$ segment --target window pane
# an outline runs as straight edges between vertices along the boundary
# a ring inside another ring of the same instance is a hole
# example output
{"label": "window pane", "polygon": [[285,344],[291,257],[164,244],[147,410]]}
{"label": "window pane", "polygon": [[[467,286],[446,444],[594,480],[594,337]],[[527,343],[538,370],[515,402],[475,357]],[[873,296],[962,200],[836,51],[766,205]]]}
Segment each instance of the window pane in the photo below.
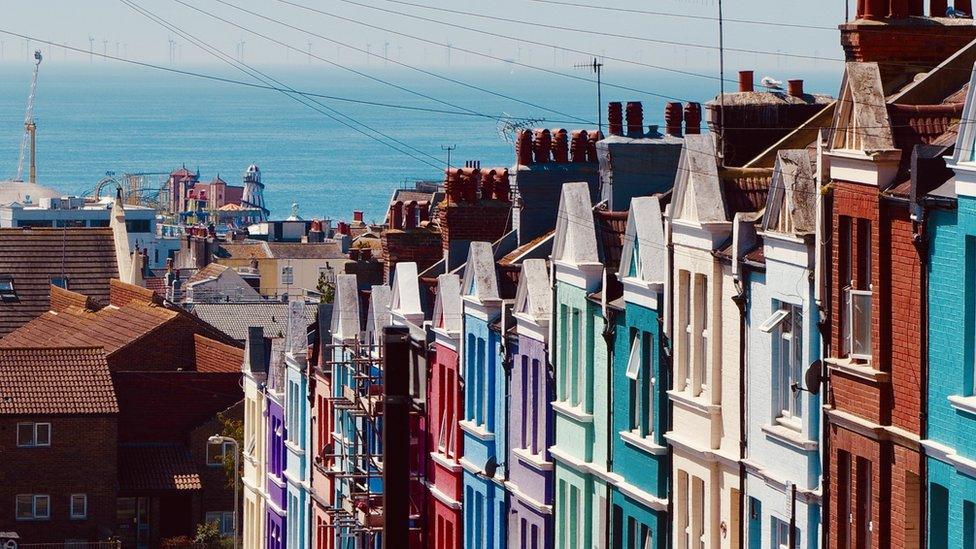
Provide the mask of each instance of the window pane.
{"label": "window pane", "polygon": [[17,442],[18,446],[30,446],[34,445],[34,424],[28,423],[19,423],[17,426]]}
{"label": "window pane", "polygon": [[50,444],[50,435],[51,425],[47,423],[40,423],[36,425],[35,433],[36,439],[36,444],[40,446],[45,446]]}
{"label": "window pane", "polygon": [[71,502],[70,513],[72,517],[82,517],[86,516],[87,498],[86,494],[73,494],[71,497]]}
{"label": "window pane", "polygon": [[34,514],[36,518],[48,518],[50,513],[49,508],[49,499],[47,495],[34,495]]}
{"label": "window pane", "polygon": [[18,519],[33,518],[33,495],[16,495],[16,516]]}
{"label": "window pane", "polygon": [[641,339],[637,333],[632,339],[631,348],[626,371],[626,376],[632,380],[637,380],[640,372],[642,351],[641,348]]}

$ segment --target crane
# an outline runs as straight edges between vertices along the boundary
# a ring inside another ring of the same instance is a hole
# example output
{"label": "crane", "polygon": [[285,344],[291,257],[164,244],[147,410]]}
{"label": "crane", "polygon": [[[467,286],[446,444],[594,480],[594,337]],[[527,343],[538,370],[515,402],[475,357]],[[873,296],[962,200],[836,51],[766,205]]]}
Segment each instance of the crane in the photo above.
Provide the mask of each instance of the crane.
{"label": "crane", "polygon": [[29,183],[36,183],[36,164],[35,145],[36,125],[33,118],[33,114],[38,72],[42,57],[41,50],[35,50],[34,55],[34,67],[31,85],[27,103],[24,126],[24,133],[21,146],[16,178],[15,181],[23,181],[22,177],[26,151],[30,147]]}

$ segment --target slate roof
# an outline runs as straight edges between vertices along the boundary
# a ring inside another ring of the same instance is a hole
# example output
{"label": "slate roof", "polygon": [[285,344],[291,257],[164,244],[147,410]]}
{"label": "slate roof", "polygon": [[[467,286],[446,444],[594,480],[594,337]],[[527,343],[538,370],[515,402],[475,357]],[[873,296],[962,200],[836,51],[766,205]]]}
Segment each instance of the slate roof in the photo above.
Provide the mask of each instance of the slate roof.
{"label": "slate roof", "polygon": [[280,243],[270,242],[266,244],[271,257],[278,259],[338,259],[348,257],[342,252],[338,242],[307,243]]}
{"label": "slate roof", "polygon": [[[234,303],[200,303],[193,306],[192,312],[202,320],[234,339],[242,342],[246,340],[248,327],[253,326],[263,327],[265,336],[274,338],[280,333],[283,337],[287,331],[288,304],[283,302],[262,301],[260,302]],[[315,307],[304,307],[305,323],[310,324],[314,319]]]}
{"label": "slate roof", "polygon": [[210,263],[193,274],[186,282],[188,285],[196,282],[219,277],[219,276],[230,267],[216,263]]}
{"label": "slate roof", "polygon": [[11,276],[17,296],[15,301],[0,302],[0,338],[50,309],[50,284],[53,277],[67,276],[69,289],[86,295],[99,304],[107,303],[109,296],[109,280],[119,276],[112,231],[108,228],[79,228],[59,229],[41,228],[0,229],[0,276]]}
{"label": "slate roof", "polygon": [[188,451],[184,446],[176,444],[123,444],[118,446],[118,471],[119,489],[123,492],[167,491],[180,490],[198,490],[202,488],[200,477]]}
{"label": "slate roof", "polygon": [[621,211],[599,210],[593,213],[603,262],[610,272],[616,272],[619,266],[624,242],[624,236],[626,232],[628,211]]}
{"label": "slate roof", "polygon": [[104,351],[95,347],[80,347],[60,348],[10,348],[0,349],[0,414],[117,414],[119,409]]}
{"label": "slate roof", "polygon": [[220,258],[239,259],[249,259],[253,258],[260,259],[272,258],[271,251],[267,248],[267,243],[263,242],[245,242],[243,243],[221,243],[215,255]]}

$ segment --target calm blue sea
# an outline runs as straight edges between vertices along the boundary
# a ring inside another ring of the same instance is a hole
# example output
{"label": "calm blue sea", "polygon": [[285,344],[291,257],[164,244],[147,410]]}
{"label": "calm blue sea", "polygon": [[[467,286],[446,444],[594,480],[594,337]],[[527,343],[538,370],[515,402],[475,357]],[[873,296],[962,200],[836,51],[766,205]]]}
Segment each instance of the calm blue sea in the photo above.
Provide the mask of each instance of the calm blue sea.
{"label": "calm blue sea", "polygon": [[[299,204],[302,217],[350,218],[352,209],[365,209],[368,219],[381,219],[392,190],[416,179],[441,179],[442,173],[368,138],[280,93],[95,61],[92,65],[42,64],[34,115],[38,125],[38,181],[70,194],[87,193],[106,172],[168,172],[182,165],[200,170],[202,180],[218,175],[235,184],[248,164],[257,163],[263,171],[268,203],[275,216],[287,216],[293,202]],[[545,118],[544,127],[588,127],[566,116],[596,121],[595,85],[522,69],[435,69],[457,79],[564,113],[558,114],[412,72],[375,66],[362,69],[399,85],[483,113]],[[322,99],[323,103],[444,162],[443,146],[454,146],[452,164],[472,158],[487,166],[513,164],[513,146],[499,135],[497,122],[490,119],[381,108]],[[261,68],[295,89],[364,100],[430,108],[452,109],[415,95],[344,72],[312,66]],[[0,180],[15,174],[31,67],[26,63],[0,65]],[[603,76],[607,82],[687,100],[706,101],[717,94],[717,81],[648,72],[607,72]],[[643,100],[646,123],[662,123],[665,98],[604,86],[604,101]],[[806,77],[806,91],[837,94],[841,67],[834,71],[791,76]],[[213,67],[196,67],[200,71],[245,80],[242,75]]]}

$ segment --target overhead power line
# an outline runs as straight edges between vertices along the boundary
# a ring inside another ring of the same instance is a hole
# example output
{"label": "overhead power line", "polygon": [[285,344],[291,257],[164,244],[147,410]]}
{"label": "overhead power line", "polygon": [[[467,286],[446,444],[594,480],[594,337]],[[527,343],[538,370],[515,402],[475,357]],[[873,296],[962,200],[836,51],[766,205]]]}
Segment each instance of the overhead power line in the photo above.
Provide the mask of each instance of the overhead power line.
{"label": "overhead power line", "polygon": [[[218,3],[305,34],[316,37],[347,48],[380,58],[387,62],[392,62],[423,74],[486,93],[553,113],[579,122],[592,124],[592,122],[579,117],[544,106],[485,88],[423,69],[397,60],[391,59],[384,55],[361,49],[326,36],[288,23],[236,5],[224,0],[216,0]],[[182,0],[173,0],[176,2],[243,30],[292,49],[297,49],[275,39],[242,26],[201,9],[188,4]],[[321,60],[325,59],[309,52],[309,56]],[[335,64],[327,60],[331,64]]]}
{"label": "overhead power line", "polygon": [[[432,6],[401,0],[383,0],[386,2],[437,11],[496,21],[569,32],[573,32],[611,38],[618,38],[663,45],[710,50],[715,51],[719,50],[720,46],[714,45],[658,39],[641,36],[590,30],[582,28],[548,24],[539,22],[526,21],[474,12]],[[726,51],[732,52],[774,56],[781,56],[794,58],[837,61],[845,61],[838,58],[828,58],[812,55],[742,48],[734,48],[724,47]],[[345,2],[365,7],[374,7],[350,0],[340,0]]]}
{"label": "overhead power line", "polygon": [[[527,0],[532,2],[596,10],[666,17],[718,22],[718,18],[710,16],[683,14],[668,12],[646,10],[587,4],[578,3],[555,0]],[[810,29],[815,30],[838,31],[838,27],[811,25],[772,21],[723,18],[724,22],[731,23],[778,27]]]}
{"label": "overhead power line", "polygon": [[[188,33],[172,23],[141,7],[132,0],[119,0],[123,4],[169,30],[181,36],[212,56],[249,76],[266,84],[270,81],[284,88],[282,94],[355,131],[417,161],[439,170],[441,161],[432,155],[392,137],[316,100],[292,93],[291,88],[243,62],[235,60],[220,50]],[[396,146],[393,143],[416,152],[419,156]],[[376,135],[379,135],[390,142],[385,141]],[[432,162],[420,157],[428,157]]]}

